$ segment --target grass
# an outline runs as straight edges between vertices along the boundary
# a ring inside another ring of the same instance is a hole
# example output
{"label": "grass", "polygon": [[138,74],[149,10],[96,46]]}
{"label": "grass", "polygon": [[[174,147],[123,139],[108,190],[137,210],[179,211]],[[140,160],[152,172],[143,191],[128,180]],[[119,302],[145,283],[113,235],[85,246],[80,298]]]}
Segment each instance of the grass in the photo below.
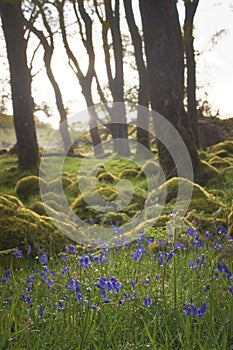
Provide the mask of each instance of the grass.
{"label": "grass", "polygon": [[[0,253],[2,264],[0,268],[0,350],[23,349],[101,350],[112,349],[131,350],[148,349],[169,350],[173,349],[228,350],[233,349],[233,314],[232,303],[233,285],[232,281],[233,261],[232,241],[223,227],[216,225],[215,219],[221,214],[215,213],[210,221],[209,227],[199,224],[197,229],[189,227],[187,231],[176,225],[176,217],[173,222],[173,230],[158,228],[145,228],[140,238],[129,243],[126,236],[121,229],[115,227],[117,246],[110,247],[102,241],[97,248],[70,246],[62,247],[59,255],[50,256],[39,247],[25,247],[24,256],[16,249]],[[16,167],[16,158],[5,156],[0,158],[0,192],[14,194],[12,184],[3,183],[5,168]],[[232,195],[230,174],[227,181],[214,190],[217,196],[226,206],[226,215],[230,207]],[[62,170],[75,181],[82,159],[66,157]],[[117,178],[130,162],[115,159],[104,164],[107,170],[112,172]],[[147,188],[146,180],[131,179],[134,187]],[[60,158],[49,156],[48,160],[53,168]],[[37,199],[35,195],[23,204],[27,206]],[[87,164],[87,171],[102,162],[98,160],[95,164]],[[190,219],[195,213],[189,213]],[[205,217],[203,213],[198,214]],[[7,258],[4,263],[5,254]]]}
{"label": "grass", "polygon": [[[215,240],[206,233],[201,239],[199,232],[189,229],[183,243],[168,235],[166,241],[157,241],[144,234],[135,243],[127,244],[121,231],[119,235],[119,246],[110,249],[107,244],[96,250],[91,250],[81,253],[72,246],[64,248],[64,253],[56,257],[49,257],[47,253],[38,249],[36,259],[27,255],[23,259],[17,250],[18,258],[13,256],[9,269],[2,270],[1,297],[1,328],[0,349],[7,349],[161,349],[230,349],[233,344],[232,275],[232,260],[221,261],[221,255],[228,240],[224,230],[219,229]],[[17,263],[17,268],[13,266]]]}

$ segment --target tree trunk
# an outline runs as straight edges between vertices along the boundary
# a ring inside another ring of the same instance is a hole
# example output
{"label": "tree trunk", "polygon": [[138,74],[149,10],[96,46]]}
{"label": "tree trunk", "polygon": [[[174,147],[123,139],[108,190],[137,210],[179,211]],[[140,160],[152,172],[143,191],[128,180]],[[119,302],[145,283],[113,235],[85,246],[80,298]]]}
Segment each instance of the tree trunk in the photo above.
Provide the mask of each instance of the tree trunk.
{"label": "tree trunk", "polygon": [[26,50],[26,42],[24,38],[23,19],[21,7],[21,1],[13,1],[15,2],[7,3],[1,2],[0,6],[1,18],[6,44],[8,59],[10,68],[11,84],[13,107],[14,123],[18,147],[18,151],[19,167],[26,169],[39,165],[39,153],[36,135],[33,113],[33,102],[31,94],[31,79],[30,72],[27,65]]}
{"label": "tree trunk", "polygon": [[191,125],[195,139],[196,145],[199,149],[198,119],[196,101],[196,71],[195,56],[193,42],[194,41],[193,34],[193,23],[194,17],[199,1],[200,0],[185,0],[185,10],[184,33],[184,45],[186,58],[187,78],[187,90],[188,112],[190,119]]}
{"label": "tree trunk", "polygon": [[[134,16],[132,5],[132,0],[124,0],[124,4],[126,16],[126,18],[131,36],[134,48],[135,58],[138,72],[139,76],[139,84],[138,105],[140,106],[149,107],[149,99],[148,82],[147,69],[144,60],[143,56],[142,41],[138,28],[135,21]],[[142,114],[138,108],[137,123],[137,140],[138,144],[143,146],[150,150],[150,141],[148,129],[149,129],[149,110],[147,114]],[[141,151],[141,147],[137,147],[137,154]]]}
{"label": "tree trunk", "polygon": [[[166,118],[176,129],[182,138],[188,150],[195,170],[199,163],[199,159],[193,135],[188,117],[184,109],[183,101],[184,93],[184,65],[183,42],[175,0],[140,0],[140,9],[142,18],[148,71],[150,97],[152,109]],[[158,150],[160,162],[166,177],[169,178],[176,175],[176,166],[166,146],[162,142],[158,141]],[[158,131],[166,136],[166,130],[161,129]],[[176,147],[174,140],[169,140],[172,146]],[[154,123],[156,126],[156,121],[154,118]]]}

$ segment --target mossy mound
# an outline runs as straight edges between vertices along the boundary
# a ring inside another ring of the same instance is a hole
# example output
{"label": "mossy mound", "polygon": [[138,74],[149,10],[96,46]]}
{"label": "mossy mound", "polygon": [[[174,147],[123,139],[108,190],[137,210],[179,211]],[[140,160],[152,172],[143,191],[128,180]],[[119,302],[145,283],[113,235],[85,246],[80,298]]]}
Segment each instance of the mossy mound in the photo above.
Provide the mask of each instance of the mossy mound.
{"label": "mossy mound", "polygon": [[201,161],[196,172],[195,177],[195,182],[202,186],[205,185],[219,185],[219,183],[223,182],[223,178],[224,179],[221,173],[212,165],[211,165],[204,161]]}
{"label": "mossy mound", "polygon": [[47,184],[43,179],[39,179],[39,177],[31,175],[32,176],[27,176],[21,179],[16,183],[15,190],[16,194],[23,199],[26,200],[31,196],[40,193],[40,186],[43,186],[44,190],[46,188]]}
{"label": "mossy mound", "polygon": [[221,152],[224,151],[227,156],[232,156],[233,154],[233,142],[228,140],[221,142],[211,147],[210,148],[211,152],[215,153],[213,154],[218,154],[221,150]]}
{"label": "mossy mound", "polygon": [[232,166],[226,167],[223,171],[223,175],[225,180],[229,183],[233,183],[233,164]]}
{"label": "mossy mound", "polygon": [[40,202],[41,201],[38,201],[34,202],[34,203],[30,205],[29,209],[38,214],[39,215],[44,216],[48,216],[48,215],[45,208],[44,203]]}
{"label": "mossy mound", "polygon": [[18,247],[18,249],[25,249],[25,246],[30,245],[33,247],[35,243],[39,244],[40,248],[55,252],[59,252],[64,248],[65,244],[71,243],[71,240],[61,234],[48,218],[41,216],[26,208],[19,202],[20,206],[16,205],[17,199],[16,200],[1,194],[0,197],[0,225],[1,229],[0,234],[0,249],[1,251]]}
{"label": "mossy mound", "polygon": [[109,172],[103,172],[105,173],[101,173],[98,177],[98,181],[102,183],[103,182],[110,183],[114,183],[118,180],[117,179],[114,175]]}
{"label": "mossy mound", "polygon": [[80,185],[78,184],[81,184],[81,188],[86,188],[87,191],[90,185],[90,182],[94,182],[95,184],[95,178],[92,176],[80,176],[77,181],[75,181],[69,185],[66,189],[66,192],[72,196],[73,197],[78,197],[76,196],[80,195]]}
{"label": "mossy mound", "polygon": [[173,205],[176,201],[178,192],[178,188],[182,189],[182,192],[180,196],[180,204],[182,209],[182,202],[187,200],[186,196],[187,196],[188,191],[189,193],[191,188],[192,190],[191,200],[189,206],[189,211],[194,209],[198,211],[202,211],[208,213],[212,213],[218,209],[222,205],[216,201],[216,198],[199,185],[192,182],[188,180],[183,178],[179,178],[175,177],[167,181],[158,188],[157,194],[159,202],[162,202],[165,195],[166,195],[165,202]]}
{"label": "mossy mound", "polygon": [[[83,195],[82,194],[77,197],[71,205],[71,208],[77,216],[84,220],[95,219],[98,214],[89,204],[90,203],[100,208],[99,198],[97,196],[96,198],[96,193],[90,192],[86,192],[83,197]],[[117,192],[110,188],[104,187],[106,188],[101,188],[97,189],[97,194],[104,200],[110,203],[105,205],[105,211],[108,205],[109,211],[113,211],[115,208],[114,203],[110,202],[113,201],[117,198]]]}
{"label": "mossy mound", "polygon": [[102,218],[102,223],[108,226],[109,224],[110,226],[113,225],[120,226],[129,222],[130,220],[129,216],[127,214],[118,212],[110,212],[105,215],[99,216],[98,219]]}
{"label": "mossy mound", "polygon": [[152,160],[148,160],[143,166],[137,177],[138,179],[146,177],[149,177],[158,175],[159,169],[159,168],[158,164],[154,161]]}
{"label": "mossy mound", "polygon": [[97,164],[92,170],[89,175],[91,176],[98,177],[100,174],[104,173],[108,172],[107,171],[104,165]]}
{"label": "mossy mound", "polygon": [[7,168],[6,167],[3,171],[1,180],[1,184],[4,185],[14,187],[18,181],[26,176],[34,175],[37,176],[39,175],[39,171],[38,167],[32,168],[31,169],[27,171],[23,171],[17,167],[15,166]]}
{"label": "mossy mound", "polygon": [[[52,192],[56,192],[60,187],[60,179],[56,179],[54,180],[49,182],[47,186],[47,190]],[[62,177],[62,185],[63,189],[65,189],[72,184],[72,182],[69,178],[65,176],[66,177]]]}
{"label": "mossy mound", "polygon": [[216,156],[212,157],[209,161],[209,164],[213,166],[218,169],[223,169],[230,166],[231,165],[233,164],[228,160],[222,158],[218,156]]}
{"label": "mossy mound", "polygon": [[131,169],[125,169],[119,174],[119,178],[121,179],[125,178],[123,179],[128,179],[137,178],[137,177],[139,173],[139,171],[135,169],[129,168]]}
{"label": "mossy mound", "polygon": [[21,207],[25,207],[24,206],[20,200],[16,197],[12,195],[6,194],[2,194],[1,192],[0,199],[0,204],[7,205],[9,205],[9,201],[10,203],[12,208],[16,208],[16,209]]}
{"label": "mossy mound", "polygon": [[48,205],[50,207],[56,211],[63,211],[64,206],[67,206],[67,202],[65,198],[62,197],[57,194],[52,192],[48,192],[43,196],[43,200],[44,204]]}

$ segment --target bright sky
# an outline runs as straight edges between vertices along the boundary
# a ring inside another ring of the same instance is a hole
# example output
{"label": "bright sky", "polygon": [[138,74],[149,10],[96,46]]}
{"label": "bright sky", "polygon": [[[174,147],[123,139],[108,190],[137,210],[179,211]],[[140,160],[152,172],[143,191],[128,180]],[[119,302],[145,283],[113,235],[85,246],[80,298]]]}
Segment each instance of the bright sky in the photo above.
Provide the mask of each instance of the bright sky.
{"label": "bright sky", "polygon": [[[233,90],[233,11],[233,0],[200,0],[195,18],[195,49],[202,54],[198,57],[197,66],[197,84],[202,87],[198,94],[199,96],[204,97],[204,91],[208,92],[208,98],[211,104],[215,108],[219,108],[222,117],[233,117],[233,100],[232,96]],[[70,115],[77,113],[86,108],[84,100],[82,96],[80,87],[76,78],[71,70],[67,67],[65,54],[61,46],[57,46],[56,53],[53,62],[55,75],[61,87],[65,104],[69,107]],[[33,82],[33,94],[37,103],[44,101],[48,102],[52,106],[54,115],[50,120],[53,124],[57,123],[59,118],[57,113],[52,89],[43,69],[36,77]],[[225,32],[219,39],[216,45],[211,49],[211,41],[214,34],[224,28]],[[102,60],[100,57],[97,61],[99,73],[101,70]],[[2,72],[4,68],[2,65],[3,61],[0,56],[0,67]],[[87,62],[84,55],[83,62]],[[181,10],[181,21],[183,16]],[[42,67],[41,62],[38,66]],[[82,54],[80,58],[82,62]]]}

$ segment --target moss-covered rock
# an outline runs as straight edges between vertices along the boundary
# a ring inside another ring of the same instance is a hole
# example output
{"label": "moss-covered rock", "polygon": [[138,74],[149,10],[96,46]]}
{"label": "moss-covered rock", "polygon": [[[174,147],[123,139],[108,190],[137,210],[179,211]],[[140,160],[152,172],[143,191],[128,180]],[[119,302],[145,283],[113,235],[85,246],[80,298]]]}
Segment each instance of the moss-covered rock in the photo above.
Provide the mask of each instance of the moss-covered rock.
{"label": "moss-covered rock", "polygon": [[226,152],[228,156],[232,156],[233,154],[233,142],[229,140],[225,140],[227,141],[221,142],[215,145],[210,147],[211,152],[215,153],[213,154],[217,154],[221,151],[222,153],[222,151]]}
{"label": "moss-covered rock", "polygon": [[218,203],[215,197],[209,193],[203,188],[199,185],[192,182],[186,179],[180,178],[175,177],[167,181],[158,188],[157,194],[159,202],[162,202],[165,195],[166,195],[166,203],[174,204],[177,200],[178,188],[182,188],[182,192],[180,196],[180,204],[182,208],[182,202],[187,200],[186,196],[192,187],[192,193],[191,200],[189,206],[189,211],[194,209],[199,211],[203,211],[207,213],[211,213],[217,210],[221,205],[221,203]]}
{"label": "moss-covered rock", "polygon": [[100,216],[99,214],[98,219],[102,218],[102,223],[108,225],[118,225],[120,226],[129,222],[130,220],[129,216],[127,214],[118,212],[109,212],[105,215]]}
{"label": "moss-covered rock", "polygon": [[31,204],[29,209],[38,214],[42,216],[48,216],[47,212],[46,211],[44,203],[40,202],[41,201],[37,201],[32,204]]}
{"label": "moss-covered rock", "polygon": [[[52,192],[56,192],[60,187],[60,179],[56,179],[54,180],[49,182],[47,186],[47,190]],[[62,185],[63,189],[65,189],[72,184],[72,181],[68,178],[70,177],[65,176],[63,177],[62,178]]]}
{"label": "moss-covered rock", "polygon": [[108,172],[107,171],[104,165],[101,164],[97,164],[92,170],[89,175],[91,176],[98,177],[100,174],[104,173]]}
{"label": "moss-covered rock", "polygon": [[139,179],[146,177],[149,177],[158,175],[159,171],[159,167],[157,163],[153,160],[148,160],[143,166],[137,177]]}
{"label": "moss-covered rock", "polygon": [[232,163],[228,160],[222,158],[218,156],[216,156],[212,157],[209,161],[209,164],[213,166],[218,169],[223,169],[230,166],[231,164]]}
{"label": "moss-covered rock", "polygon": [[80,176],[77,181],[75,181],[69,185],[66,189],[66,192],[72,196],[73,197],[78,197],[76,196],[80,195],[80,183],[82,188],[86,188],[86,190],[87,192],[90,186],[90,183],[95,183],[95,177],[91,176]]}
{"label": "moss-covered rock", "polygon": [[25,249],[25,246],[29,245],[34,246],[35,243],[38,243],[40,247],[50,251],[57,252],[61,251],[64,247],[64,245],[70,243],[70,239],[59,232],[50,219],[43,216],[41,216],[30,210],[25,208],[22,204],[15,199],[8,197],[7,199],[5,195],[0,194],[0,250],[5,250],[18,247],[20,249]]}
{"label": "moss-covered rock", "polygon": [[[90,192],[86,192],[83,197],[83,195],[82,194],[77,197],[71,205],[71,208],[76,215],[80,218],[84,220],[93,219],[95,220],[96,215],[98,215],[98,211],[97,213],[89,204],[90,203],[95,206],[99,207],[100,211],[102,209],[98,206],[100,206],[99,199],[100,198],[96,197],[96,193]],[[97,189],[97,194],[104,200],[110,203],[105,205],[105,211],[107,206],[109,207],[109,211],[113,211],[115,207],[113,202],[111,205],[111,201],[114,201],[117,197],[117,192],[110,188],[104,187],[105,188],[101,188]]]}
{"label": "moss-covered rock", "polygon": [[197,169],[195,176],[195,182],[202,186],[205,185],[219,185],[219,183],[223,182],[223,178],[224,179],[221,173],[212,165],[211,165],[204,161],[201,161]]}
{"label": "moss-covered rock", "polygon": [[98,181],[102,183],[102,182],[109,183],[114,183],[118,180],[117,179],[114,175],[109,172],[103,172],[105,173],[101,173],[98,177]]}
{"label": "moss-covered rock", "polygon": [[15,190],[16,194],[23,199],[26,200],[31,196],[40,193],[40,186],[43,186],[44,190],[46,188],[47,184],[43,179],[39,179],[39,177],[31,175],[32,176],[27,176],[21,179],[16,183]]}
{"label": "moss-covered rock", "polygon": [[131,169],[125,169],[119,174],[119,178],[121,179],[125,178],[123,179],[128,179],[137,178],[137,177],[139,173],[139,171],[135,169],[129,168]]}

